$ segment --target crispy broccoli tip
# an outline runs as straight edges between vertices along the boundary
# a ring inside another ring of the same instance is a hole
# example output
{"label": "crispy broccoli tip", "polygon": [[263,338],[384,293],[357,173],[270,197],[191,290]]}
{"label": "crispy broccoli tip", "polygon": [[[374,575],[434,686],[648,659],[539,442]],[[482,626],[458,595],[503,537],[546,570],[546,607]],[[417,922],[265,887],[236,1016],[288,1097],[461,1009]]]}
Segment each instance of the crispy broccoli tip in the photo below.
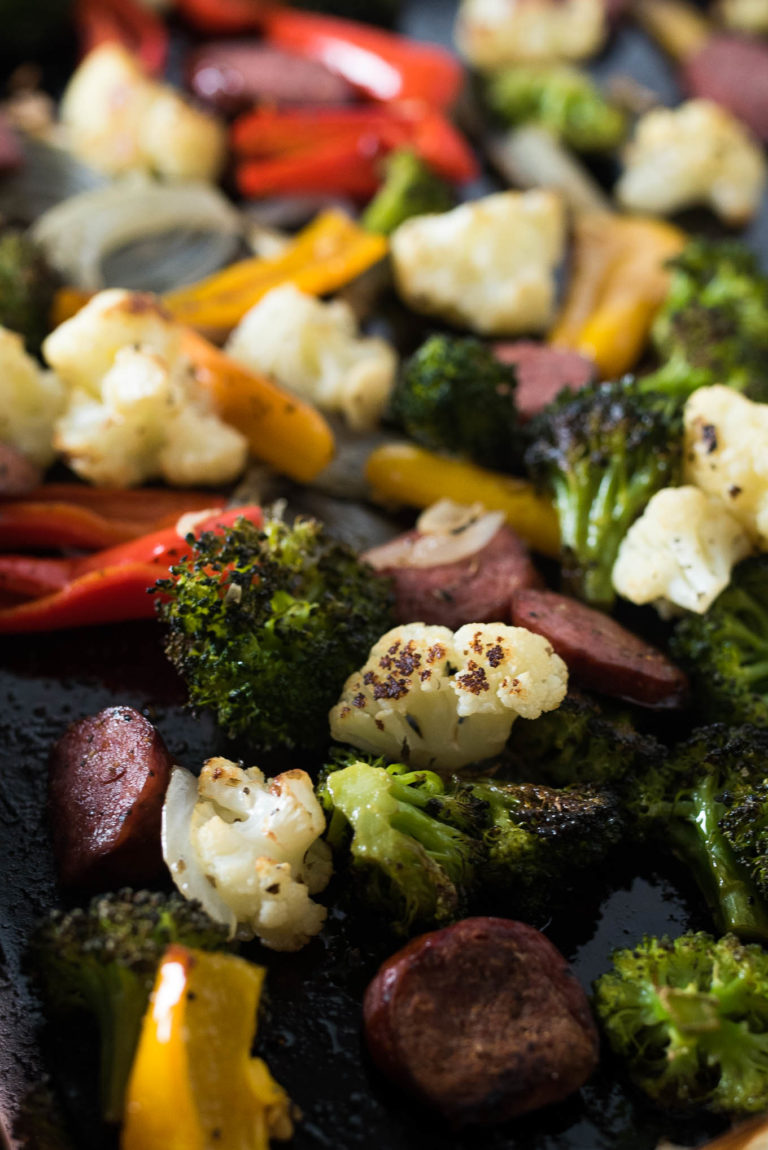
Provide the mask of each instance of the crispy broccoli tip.
{"label": "crispy broccoli tip", "polygon": [[510,126],[531,122],[544,127],[568,146],[583,152],[609,151],[621,143],[627,131],[627,117],[621,110],[611,104],[587,74],[566,65],[517,65],[492,72],[486,83],[485,94],[489,109]]}
{"label": "crispy broccoli tip", "polygon": [[57,279],[37,245],[24,233],[11,229],[0,232],[0,325],[23,336],[28,351],[37,353],[50,327],[50,315]]}
{"label": "crispy broccoli tip", "polygon": [[402,223],[413,216],[447,211],[455,205],[455,198],[449,185],[413,152],[406,149],[391,152],[384,164],[384,181],[376,195],[367,206],[361,218],[362,225],[369,231],[389,235]]}
{"label": "crispy broccoli tip", "polygon": [[746,246],[734,241],[693,240],[687,245],[680,255],[670,261],[671,280],[667,298],[656,318],[652,331],[653,342],[662,364],[659,369],[643,379],[642,386],[646,389],[665,392],[684,400],[698,387],[725,384],[760,402],[768,401],[768,276],[761,273],[756,259]]}
{"label": "crispy broccoli tip", "polygon": [[225,533],[206,532],[196,541],[191,556],[172,568],[172,578],[158,582],[160,618],[169,625],[166,653],[186,681],[191,705],[197,709],[211,709],[229,735],[244,734],[260,748],[322,746],[328,742],[328,713],[349,674],[364,661],[372,644],[393,625],[391,583],[360,562],[351,548],[332,539],[317,520],[298,518],[292,526],[275,517],[267,519],[262,530],[243,519]]}
{"label": "crispy broccoli tip", "polygon": [[759,1112],[768,1107],[768,953],[756,945],[744,945],[732,934],[718,940],[703,932],[684,935],[674,940],[647,937],[634,949],[620,950],[613,955],[613,969],[596,980],[594,1000],[597,1016],[613,1052],[624,1061],[633,1080],[656,1104],[674,1109],[702,1105],[715,1112],[734,1116]]}
{"label": "crispy broccoli tip", "polygon": [[768,554],[745,559],[733,569],[730,583],[703,615],[691,614],[678,622],[670,642],[672,655],[690,675],[696,699],[702,712],[712,719],[730,723],[748,723],[768,728]]}
{"label": "crispy broccoli tip", "polygon": [[676,401],[641,389],[636,381],[628,377],[619,382],[587,386],[576,393],[564,392],[535,418],[528,429],[532,439],[524,460],[535,482],[552,494],[560,523],[564,590],[596,607],[610,608],[615,598],[611,575],[620,544],[633,521],[640,515],[655,492],[678,481],[682,456],[682,409]]}
{"label": "crispy broccoli tip", "polygon": [[516,402],[517,379],[514,366],[500,363],[489,346],[477,339],[435,334],[427,339],[406,363],[395,387],[391,401],[392,417],[412,439],[432,450],[454,453],[486,466],[505,471],[518,470],[522,458],[523,440]]}
{"label": "crispy broccoli tip", "polygon": [[563,790],[477,778],[444,780],[428,770],[413,770],[401,764],[385,765],[384,760],[355,760],[350,755],[329,767],[318,791],[329,816],[328,840],[338,856],[346,854],[363,906],[398,933],[409,934],[453,921],[468,911],[503,907],[526,917],[546,916],[561,899],[571,875],[601,862],[621,838],[622,822],[617,803],[610,794],[588,787]]}
{"label": "crispy broccoli tip", "polygon": [[45,1000],[53,1014],[67,1016],[82,1010],[94,1016],[100,1034],[101,1098],[105,1121],[118,1122],[122,1114],[125,1091],[142,1021],[160,960],[168,944],[177,943],[203,949],[221,949],[227,945],[227,929],[211,920],[196,903],[185,900],[181,896],[127,889],[94,898],[87,908],[52,912],[37,930],[32,943],[31,962]]}

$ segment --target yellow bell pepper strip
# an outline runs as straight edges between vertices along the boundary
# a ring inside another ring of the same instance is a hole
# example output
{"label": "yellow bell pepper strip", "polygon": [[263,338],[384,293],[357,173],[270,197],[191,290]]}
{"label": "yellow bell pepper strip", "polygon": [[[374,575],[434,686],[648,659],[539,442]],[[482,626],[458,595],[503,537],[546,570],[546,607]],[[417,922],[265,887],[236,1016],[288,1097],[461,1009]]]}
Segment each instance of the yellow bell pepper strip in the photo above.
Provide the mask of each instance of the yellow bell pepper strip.
{"label": "yellow bell pepper strip", "polygon": [[192,364],[197,382],[210,396],[217,412],[224,421],[237,428],[247,438],[252,453],[282,473],[299,482],[310,482],[332,459],[335,447],[333,432],[321,413],[310,404],[279,386],[269,378],[248,370],[190,328],[183,335],[183,349]]}
{"label": "yellow bell pepper strip", "polygon": [[335,291],[354,279],[386,255],[387,243],[385,238],[365,231],[341,211],[330,210],[321,214],[275,257],[245,259],[200,282],[163,295],[163,303],[174,316],[185,324],[208,331],[226,332],[235,326],[246,312],[272,288],[289,282],[309,294],[320,295]]}
{"label": "yellow bell pepper strip", "polygon": [[146,1013],[127,1090],[120,1150],[268,1150],[270,1137],[290,1138],[293,1134],[288,1096],[272,1078],[263,1060],[250,1057],[265,969],[231,954],[207,952],[175,945],[169,947],[159,968],[150,1005]]}
{"label": "yellow bell pepper strip", "polygon": [[557,516],[548,497],[538,493],[528,481],[488,470],[471,463],[443,456],[412,444],[384,444],[372,452],[366,464],[366,477],[377,500],[424,508],[444,497],[467,505],[479,501],[489,510],[504,511],[508,523],[534,550],[552,557],[559,556],[559,528]]}
{"label": "yellow bell pepper strip", "polygon": [[664,264],[682,249],[686,238],[681,230],[666,222],[642,217],[619,216],[608,212],[585,212],[575,217],[572,273],[563,309],[549,337],[551,345],[575,351],[594,360],[603,378],[617,378],[634,367],[643,352],[653,320],[668,291],[669,274]]}

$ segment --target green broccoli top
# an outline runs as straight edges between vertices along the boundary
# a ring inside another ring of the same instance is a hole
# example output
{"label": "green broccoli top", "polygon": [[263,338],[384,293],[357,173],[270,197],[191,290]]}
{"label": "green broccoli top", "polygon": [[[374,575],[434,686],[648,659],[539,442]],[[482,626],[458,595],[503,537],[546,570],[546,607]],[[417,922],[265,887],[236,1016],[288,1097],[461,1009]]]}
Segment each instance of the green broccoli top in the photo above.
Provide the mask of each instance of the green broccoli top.
{"label": "green broccoli top", "polygon": [[87,908],[52,912],[41,925],[33,938],[31,958],[47,1004],[57,1014],[83,1008],[96,1018],[101,1038],[101,1098],[105,1121],[118,1121],[122,1113],[124,1095],[142,1021],[158,966],[167,947],[171,942],[202,949],[219,949],[227,945],[227,929],[213,921],[195,904],[179,895],[126,890],[94,897]]}
{"label": "green broccoli top", "polygon": [[685,398],[702,385],[726,384],[761,402],[768,400],[768,276],[761,273],[756,259],[746,246],[738,242],[697,239],[690,242],[669,264],[672,274],[669,292],[652,328],[653,342],[663,365],[642,381],[643,387]]}
{"label": "green broccoli top", "polygon": [[57,280],[41,252],[31,239],[20,232],[9,229],[0,234],[0,325],[22,335],[29,352],[37,352],[50,328],[50,313]]}
{"label": "green broccoli top", "polygon": [[391,152],[384,162],[385,178],[377,193],[367,206],[361,218],[362,225],[370,231],[388,235],[407,219],[413,216],[446,211],[454,206],[455,199],[450,186],[413,152],[407,149]]}
{"label": "green broccoli top", "polygon": [[733,570],[730,583],[703,615],[693,614],[686,616],[677,623],[670,644],[672,655],[689,673],[700,710],[712,719],[733,723],[749,723],[768,728],[768,555],[762,554],[742,561]]}
{"label": "green broccoli top", "polygon": [[568,145],[578,151],[606,151],[617,147],[627,133],[627,116],[608,101],[595,83],[587,74],[566,64],[515,65],[492,73],[487,80],[485,89],[486,99],[491,110],[508,124],[534,123],[546,128]]}
{"label": "green broccoli top", "polygon": [[657,1104],[680,1107],[703,1104],[713,1111],[733,1115],[758,1112],[768,1107],[768,954],[757,945],[743,945],[732,934],[718,940],[703,932],[685,935],[673,941],[647,937],[636,948],[618,951],[613,955],[613,969],[595,982],[595,1005],[598,1018],[614,1053],[625,1060],[634,1082]]}
{"label": "green broccoli top", "polygon": [[372,644],[393,625],[391,583],[360,562],[351,548],[330,538],[320,522],[299,518],[292,526],[271,517],[260,530],[242,518],[226,533],[205,532],[195,543],[191,555],[172,568],[172,578],[158,582],[160,617],[170,626],[166,652],[186,681],[192,706],[214,710],[222,727],[231,734],[245,734],[260,748],[321,746],[328,741],[328,713],[348,676],[364,661]]}
{"label": "green broccoli top", "polygon": [[656,491],[676,483],[680,474],[682,453],[682,411],[675,401],[641,389],[636,381],[628,377],[619,382],[590,385],[575,393],[565,392],[530,422],[531,442],[524,459],[535,481],[553,494],[560,525],[564,590],[596,606],[610,608],[615,597],[610,575],[623,537]]}
{"label": "green broccoli top", "polygon": [[428,338],[405,364],[391,399],[392,416],[413,440],[432,450],[456,453],[488,467],[513,472],[521,463],[523,439],[515,400],[517,381],[514,367],[500,363],[489,346],[477,339],[435,334]]}

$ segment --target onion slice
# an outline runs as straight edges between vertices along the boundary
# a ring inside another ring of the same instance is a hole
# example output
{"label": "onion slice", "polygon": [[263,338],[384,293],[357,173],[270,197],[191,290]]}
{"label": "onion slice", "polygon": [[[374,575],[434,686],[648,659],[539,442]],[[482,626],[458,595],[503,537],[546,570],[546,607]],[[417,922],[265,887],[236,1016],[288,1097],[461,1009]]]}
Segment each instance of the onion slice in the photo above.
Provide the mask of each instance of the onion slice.
{"label": "onion slice", "polygon": [[[68,282],[83,290],[95,291],[105,287],[104,262],[110,253],[136,241],[181,229],[188,232],[211,233],[228,239],[229,256],[233,255],[243,227],[238,212],[219,191],[202,182],[162,184],[143,178],[129,178],[73,196],[45,212],[32,227],[32,236],[44,251],[50,263]],[[217,251],[213,270],[229,257]],[[193,269],[194,279],[204,273],[197,266]]]}
{"label": "onion slice", "polygon": [[497,533],[506,518],[501,511],[486,512],[481,504],[463,505],[444,498],[424,511],[417,522],[416,531],[398,537],[365,553],[362,558],[377,570],[400,567],[427,568],[455,563],[479,553]]}

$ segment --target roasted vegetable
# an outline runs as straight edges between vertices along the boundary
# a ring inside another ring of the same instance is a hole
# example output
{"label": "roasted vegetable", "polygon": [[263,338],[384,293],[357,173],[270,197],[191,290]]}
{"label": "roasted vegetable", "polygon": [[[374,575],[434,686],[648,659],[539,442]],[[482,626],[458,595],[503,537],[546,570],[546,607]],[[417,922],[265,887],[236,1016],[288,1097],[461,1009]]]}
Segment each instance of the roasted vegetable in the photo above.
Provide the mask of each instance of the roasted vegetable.
{"label": "roasted vegetable", "polygon": [[407,219],[413,216],[449,210],[454,204],[454,197],[449,185],[439,176],[412,150],[403,149],[390,153],[384,164],[385,179],[376,195],[367,206],[360,220],[369,231],[388,235]]}
{"label": "roasted vegetable", "polygon": [[35,243],[24,234],[12,229],[7,229],[0,234],[0,325],[21,335],[29,352],[37,353],[50,327],[50,315],[58,279]]}

